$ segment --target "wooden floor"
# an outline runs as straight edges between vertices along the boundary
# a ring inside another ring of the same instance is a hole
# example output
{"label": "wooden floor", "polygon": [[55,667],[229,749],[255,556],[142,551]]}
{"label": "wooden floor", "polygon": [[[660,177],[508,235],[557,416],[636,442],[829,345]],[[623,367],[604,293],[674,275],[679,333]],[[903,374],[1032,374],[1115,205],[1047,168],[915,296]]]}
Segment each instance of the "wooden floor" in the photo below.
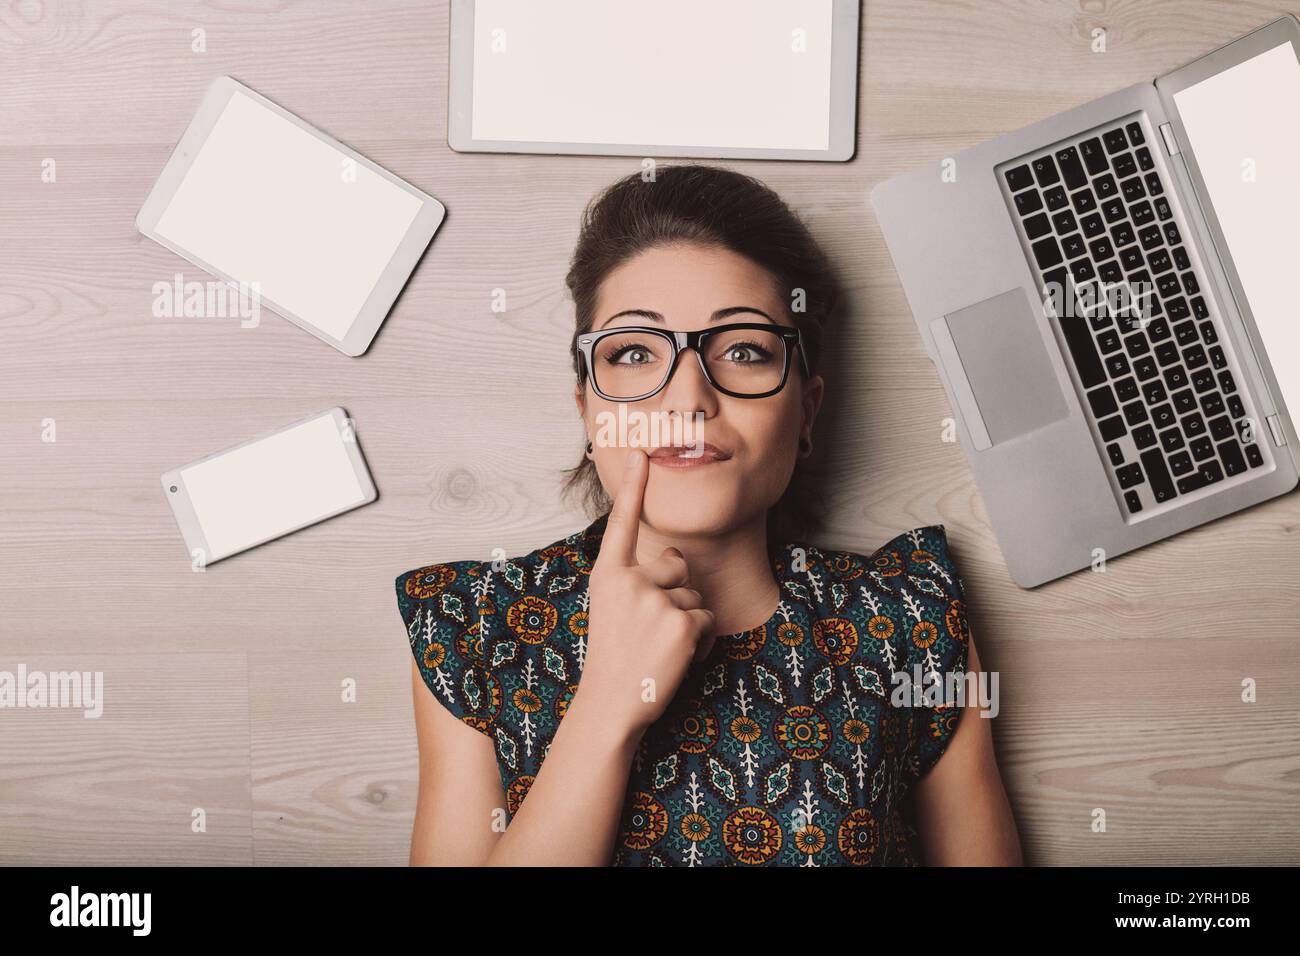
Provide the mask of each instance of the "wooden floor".
{"label": "wooden floor", "polygon": [[[299,3],[245,13],[215,3],[19,1],[0,8],[0,669],[103,671],[104,716],[89,721],[73,710],[0,710],[0,863],[403,864],[418,783],[406,636],[394,604],[394,576],[423,562],[526,552],[586,523],[558,501],[559,469],[578,461],[582,442],[564,346],[573,324],[563,279],[584,202],[639,159],[456,154],[446,144],[448,5],[444,2]],[[868,2],[863,7],[857,156],[846,164],[735,162],[783,194],[826,245],[851,289],[818,446],[834,448],[830,546],[870,551],[903,529],[944,522],[961,568],[985,667],[1001,672],[997,748],[1032,864],[1300,862],[1300,497],[1288,496],[1028,592],[1011,582],[959,445],[941,440],[945,395],[918,338],[867,200],[870,187],[897,172],[1177,66],[1282,12],[1270,2]],[[443,201],[449,216],[368,355],[351,360],[270,313],[252,330],[233,320],[152,318],[152,284],[202,274],[135,231],[134,217],[212,77],[231,74]],[[376,504],[194,574],[158,483],[162,471],[335,403],[349,409],[382,496]],[[1258,681],[1258,703],[1241,703],[1243,679]],[[1106,28],[1106,53],[1090,51],[1094,27]],[[508,312],[491,311],[495,288],[506,289]],[[191,52],[193,29],[205,30],[206,53]],[[1091,831],[1094,809],[1106,810],[1107,832]]]}

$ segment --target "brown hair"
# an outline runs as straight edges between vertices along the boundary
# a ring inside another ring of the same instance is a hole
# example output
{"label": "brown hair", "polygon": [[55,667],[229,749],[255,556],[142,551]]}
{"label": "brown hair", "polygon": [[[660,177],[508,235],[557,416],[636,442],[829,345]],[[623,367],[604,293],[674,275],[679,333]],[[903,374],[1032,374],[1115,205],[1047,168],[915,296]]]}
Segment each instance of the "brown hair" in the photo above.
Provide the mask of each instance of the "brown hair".
{"label": "brown hair", "polygon": [[[841,296],[841,289],[825,255],[804,225],[775,192],[757,179],[725,168],[699,164],[658,166],[652,179],[635,172],[610,185],[587,205],[566,281],[575,306],[575,332],[589,331],[595,320],[594,310],[601,283],[614,269],[647,249],[683,243],[720,247],[746,257],[770,273],[781,290],[803,290],[803,311],[795,311],[787,298],[787,316],[798,327],[811,372],[818,372],[823,346],[823,331]],[[808,460],[800,458],[783,496],[768,513],[769,548],[807,536],[820,522],[823,504],[810,475]],[[565,471],[564,494],[580,500],[590,519],[606,513],[612,504],[592,461],[584,456],[578,465]],[[575,376],[581,373],[581,357],[573,351]]]}

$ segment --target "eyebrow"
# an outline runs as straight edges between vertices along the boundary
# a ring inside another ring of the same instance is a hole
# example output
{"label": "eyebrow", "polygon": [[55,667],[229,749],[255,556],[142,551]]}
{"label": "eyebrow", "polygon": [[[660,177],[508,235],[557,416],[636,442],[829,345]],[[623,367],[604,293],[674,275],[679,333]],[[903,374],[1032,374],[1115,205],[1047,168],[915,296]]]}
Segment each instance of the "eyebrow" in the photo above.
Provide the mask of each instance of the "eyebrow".
{"label": "eyebrow", "polygon": [[[709,322],[713,323],[737,314],[752,313],[762,316],[774,324],[778,324],[765,312],[758,308],[743,306],[735,306],[716,310],[710,317]],[[637,309],[629,309],[614,314],[605,319],[596,329],[602,328],[614,319],[624,316],[638,316],[654,322],[662,323],[666,320],[662,314],[651,310]]]}

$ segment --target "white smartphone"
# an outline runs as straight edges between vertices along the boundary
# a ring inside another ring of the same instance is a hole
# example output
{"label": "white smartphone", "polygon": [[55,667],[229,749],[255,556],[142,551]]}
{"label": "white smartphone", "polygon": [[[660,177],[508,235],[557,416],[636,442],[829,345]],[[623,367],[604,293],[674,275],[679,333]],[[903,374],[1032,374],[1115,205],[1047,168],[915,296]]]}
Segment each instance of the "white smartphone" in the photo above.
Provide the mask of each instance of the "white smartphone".
{"label": "white smartphone", "polygon": [[360,450],[353,424],[344,409],[336,406],[162,474],[162,485],[195,569],[374,501],[378,495]]}
{"label": "white smartphone", "polygon": [[446,209],[438,201],[234,79],[224,75],[213,82],[136,218],[138,231],[241,291],[350,357],[365,352],[444,217]]}

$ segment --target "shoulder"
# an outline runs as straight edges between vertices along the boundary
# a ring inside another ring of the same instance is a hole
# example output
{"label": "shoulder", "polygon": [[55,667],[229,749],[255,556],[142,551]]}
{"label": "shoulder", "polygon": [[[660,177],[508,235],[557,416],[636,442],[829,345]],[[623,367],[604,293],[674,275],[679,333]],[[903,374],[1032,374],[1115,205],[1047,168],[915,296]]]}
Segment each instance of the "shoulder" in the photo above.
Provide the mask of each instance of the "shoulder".
{"label": "shoulder", "polygon": [[585,582],[591,568],[587,531],[583,529],[528,552],[512,556],[499,553],[485,560],[471,559],[428,564],[402,572],[395,581],[398,604],[409,626],[414,616],[431,616],[446,623],[470,627],[479,617],[496,613],[499,602],[571,591]]}
{"label": "shoulder", "polygon": [[854,590],[894,600],[908,593],[916,598],[940,601],[965,600],[963,583],[943,524],[932,524],[914,528],[896,535],[870,552],[824,548],[804,543],[787,544],[777,555],[778,571],[792,572],[807,569],[817,584]]}

